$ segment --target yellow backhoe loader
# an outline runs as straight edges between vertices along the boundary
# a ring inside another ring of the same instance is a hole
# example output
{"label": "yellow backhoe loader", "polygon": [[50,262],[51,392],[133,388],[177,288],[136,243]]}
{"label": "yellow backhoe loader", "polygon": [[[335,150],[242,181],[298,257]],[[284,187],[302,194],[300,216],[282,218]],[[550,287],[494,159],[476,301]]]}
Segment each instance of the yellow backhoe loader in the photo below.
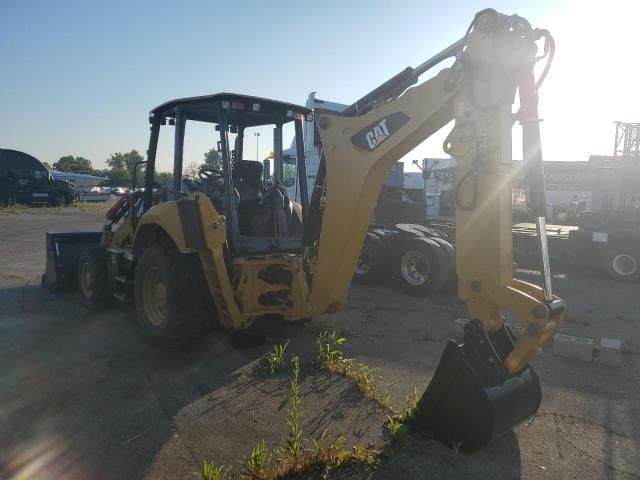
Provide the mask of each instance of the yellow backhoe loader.
{"label": "yellow backhoe loader", "polygon": [[[453,119],[456,124],[444,143],[444,151],[457,159],[456,214],[457,237],[456,260],[459,296],[467,305],[469,319],[462,344],[451,341],[420,404],[413,426],[429,431],[446,444],[458,443],[465,452],[477,449],[537,412],[541,397],[539,381],[528,363],[563,320],[565,304],[552,294],[545,228],[545,202],[536,94],[553,58],[553,39],[546,30],[533,29],[525,19],[485,10],[477,14],[463,38],[418,67],[406,69],[340,113],[311,112],[304,107],[260,98],[227,93],[169,101],[150,111],[151,134],[144,175],[144,192],[131,194],[112,208],[103,232],[67,234],[48,233],[45,284],[56,289],[77,280],[85,303],[91,308],[103,308],[114,299],[134,298],[140,330],[147,341],[162,345],[184,345],[202,333],[208,322],[216,321],[229,330],[243,330],[267,314],[280,315],[284,320],[297,321],[340,309],[345,304],[352,276],[386,172],[396,161]],[[522,125],[524,162],[530,184],[528,194],[531,209],[537,218],[543,286],[513,279],[511,196],[512,129],[516,121]],[[223,169],[201,168],[198,180],[182,178],[186,121],[213,123],[218,134]],[[274,180],[265,186],[262,163],[245,159],[243,149],[245,129],[274,124]],[[301,203],[291,202],[282,186],[282,126],[294,124]],[[154,184],[158,138],[163,125],[174,128],[173,184],[165,193]],[[322,143],[322,158],[313,192],[308,199],[302,132],[304,121],[314,121]],[[507,309],[527,327],[517,341],[503,321],[501,310]],[[419,84],[420,76],[447,58],[455,58],[453,65]],[[546,57],[546,63],[536,81],[533,66]],[[516,95],[520,98],[518,112],[512,111]]]}

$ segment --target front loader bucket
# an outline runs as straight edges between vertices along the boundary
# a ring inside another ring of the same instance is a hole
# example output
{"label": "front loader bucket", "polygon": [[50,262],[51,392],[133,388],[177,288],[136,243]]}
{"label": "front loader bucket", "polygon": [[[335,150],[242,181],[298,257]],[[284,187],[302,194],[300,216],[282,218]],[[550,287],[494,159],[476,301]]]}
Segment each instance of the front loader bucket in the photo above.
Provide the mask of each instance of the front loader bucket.
{"label": "front loader bucket", "polygon": [[469,452],[479,449],[535,414],[541,402],[541,389],[537,374],[528,366],[518,374],[510,374],[502,362],[513,348],[515,339],[508,327],[504,327],[498,332],[487,335],[479,321],[471,321],[465,327],[464,345],[451,340],[447,345],[431,382],[417,406],[411,425],[415,429],[429,432],[439,441],[451,447],[459,446],[462,451]]}
{"label": "front loader bucket", "polygon": [[100,245],[101,232],[52,233],[46,232],[46,269],[42,279],[42,284],[51,291],[56,292],[64,291],[74,288],[77,283],[77,274],[79,257],[85,249],[92,247],[96,247]]}

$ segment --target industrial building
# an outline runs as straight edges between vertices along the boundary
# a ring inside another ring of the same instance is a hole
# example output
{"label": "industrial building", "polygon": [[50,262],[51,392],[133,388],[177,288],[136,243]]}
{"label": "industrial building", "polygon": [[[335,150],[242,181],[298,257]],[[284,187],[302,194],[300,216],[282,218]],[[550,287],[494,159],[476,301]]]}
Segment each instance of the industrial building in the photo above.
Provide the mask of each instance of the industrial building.
{"label": "industrial building", "polygon": [[[553,220],[563,222],[575,218],[576,211],[600,211],[606,209],[618,210],[621,205],[627,205],[633,209],[640,209],[640,192],[635,191],[633,185],[640,185],[640,168],[632,161],[624,161],[622,156],[593,155],[586,161],[545,161],[544,165],[548,210],[548,217]],[[453,190],[455,183],[455,158],[431,158],[425,160],[427,167],[427,178],[425,179],[422,172],[404,172],[404,188],[418,189],[424,187],[427,197],[427,202],[438,203],[450,195],[446,193]],[[514,207],[525,207],[526,197],[523,178],[516,173],[513,193]],[[522,161],[514,160],[512,166],[517,173],[522,168]]]}

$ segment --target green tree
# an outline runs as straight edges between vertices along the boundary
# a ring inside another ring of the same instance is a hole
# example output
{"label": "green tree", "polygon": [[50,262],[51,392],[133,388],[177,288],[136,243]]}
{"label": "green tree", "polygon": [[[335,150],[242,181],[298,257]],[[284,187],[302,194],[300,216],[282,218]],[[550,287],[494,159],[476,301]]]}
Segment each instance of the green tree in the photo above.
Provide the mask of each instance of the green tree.
{"label": "green tree", "polygon": [[170,187],[172,183],[173,178],[173,174],[170,172],[156,172],[155,175],[154,180],[159,184],[161,188]]}
{"label": "green tree", "polygon": [[[128,187],[132,187],[132,178],[130,174],[125,170],[119,169],[109,169],[104,172],[104,176],[106,176],[109,180],[104,181],[103,185],[106,186],[118,187],[119,186]],[[137,181],[139,187],[140,185],[140,181]]]}
{"label": "green tree", "polygon": [[124,153],[117,152],[110,155],[109,159],[106,160],[106,164],[113,170],[124,170],[132,174],[135,166],[137,162],[145,161],[144,159],[137,150],[131,150],[130,152]]}
{"label": "green tree", "polygon": [[222,157],[219,151],[213,148],[204,154],[204,163],[211,168],[221,171],[223,170]]}
{"label": "green tree", "polygon": [[189,179],[194,180],[198,179],[198,174],[200,165],[199,164],[195,162],[190,162],[185,168],[183,173],[183,177]]}
{"label": "green tree", "polygon": [[91,161],[82,157],[75,157],[71,155],[61,157],[57,162],[53,163],[53,169],[56,170],[65,172],[86,173],[92,173],[93,171]]}
{"label": "green tree", "polygon": [[[132,186],[133,173],[136,163],[144,160],[137,150],[132,150],[124,154],[119,152],[111,154],[106,163],[109,168],[106,174],[109,178],[108,185],[113,186]],[[137,168],[137,181],[138,187],[144,176],[144,166]]]}

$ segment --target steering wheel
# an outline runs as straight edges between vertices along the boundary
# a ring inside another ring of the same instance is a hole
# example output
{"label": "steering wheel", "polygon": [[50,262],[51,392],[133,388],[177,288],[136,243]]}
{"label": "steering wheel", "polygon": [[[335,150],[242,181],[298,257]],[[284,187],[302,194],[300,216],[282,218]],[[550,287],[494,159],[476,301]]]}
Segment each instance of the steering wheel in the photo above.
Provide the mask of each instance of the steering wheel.
{"label": "steering wheel", "polygon": [[199,168],[198,175],[202,184],[205,193],[210,196],[221,197],[224,191],[224,177],[222,172],[207,165],[204,165]]}
{"label": "steering wheel", "polygon": [[207,183],[213,181],[220,182],[223,178],[223,173],[218,170],[205,165],[204,165],[199,168],[198,175],[202,181]]}

